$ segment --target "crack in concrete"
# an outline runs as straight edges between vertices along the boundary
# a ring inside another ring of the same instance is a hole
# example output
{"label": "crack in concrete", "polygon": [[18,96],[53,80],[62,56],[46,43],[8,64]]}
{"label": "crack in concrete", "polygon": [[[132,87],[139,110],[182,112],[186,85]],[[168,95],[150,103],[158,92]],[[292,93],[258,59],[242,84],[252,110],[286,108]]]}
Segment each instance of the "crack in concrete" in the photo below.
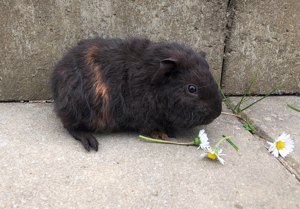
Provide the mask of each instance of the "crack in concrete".
{"label": "crack in concrete", "polygon": [[[294,166],[296,167],[300,167],[300,164],[290,156],[288,160],[286,158],[282,158],[280,155],[278,158],[276,158],[300,183],[300,173],[295,169],[292,167]],[[254,126],[254,127],[258,133],[266,137],[271,139],[272,137],[259,127],[255,122],[255,121],[250,118],[249,119],[249,120],[252,126]],[[253,136],[259,139],[259,140],[268,151],[269,147],[269,146],[265,140],[258,136],[254,133],[250,131],[249,131]],[[246,119],[248,116],[246,113],[242,112],[241,115],[242,118]],[[242,119],[237,118],[240,123],[244,124],[244,120],[243,122]],[[233,103],[234,102],[229,99],[231,98],[227,98],[232,105]],[[294,165],[292,166],[290,165]]]}
{"label": "crack in concrete", "polygon": [[236,3],[235,0],[228,0],[226,15],[226,22],[225,31],[224,35],[225,35],[224,43],[224,47],[223,58],[221,74],[220,85],[221,87],[223,84],[223,75],[225,67],[226,52],[228,51],[228,47],[227,49],[228,43],[229,38],[230,40],[232,28],[232,24],[234,20],[235,12],[235,7]]}
{"label": "crack in concrete", "polygon": [[55,101],[53,100],[11,100],[7,101],[0,101],[0,103],[52,103]]}

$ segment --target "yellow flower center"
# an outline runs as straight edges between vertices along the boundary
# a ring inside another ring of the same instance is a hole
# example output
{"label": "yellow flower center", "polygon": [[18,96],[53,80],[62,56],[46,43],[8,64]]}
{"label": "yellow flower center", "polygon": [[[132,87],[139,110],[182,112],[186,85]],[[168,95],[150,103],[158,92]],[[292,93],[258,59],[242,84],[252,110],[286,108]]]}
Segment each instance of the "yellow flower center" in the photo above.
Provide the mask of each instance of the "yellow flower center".
{"label": "yellow flower center", "polygon": [[208,155],[208,157],[214,160],[216,159],[214,158],[218,157],[216,155],[209,152]]}
{"label": "yellow flower center", "polygon": [[284,142],[280,141],[279,142],[278,141],[276,145],[277,149],[281,149],[284,148],[285,144],[284,146]]}

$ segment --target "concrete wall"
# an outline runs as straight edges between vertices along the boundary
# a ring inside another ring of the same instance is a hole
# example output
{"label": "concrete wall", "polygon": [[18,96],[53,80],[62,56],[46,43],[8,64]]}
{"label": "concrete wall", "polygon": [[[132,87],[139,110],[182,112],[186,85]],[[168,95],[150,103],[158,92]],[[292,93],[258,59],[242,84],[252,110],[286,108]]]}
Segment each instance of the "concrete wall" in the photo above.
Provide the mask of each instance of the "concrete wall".
{"label": "concrete wall", "polygon": [[284,85],[279,90],[274,93],[279,94],[291,94],[300,93],[300,1],[298,0],[237,0],[232,9],[234,12],[234,18],[228,41],[226,47],[226,52],[222,78],[223,88],[226,94],[231,94],[235,95],[244,93],[248,87],[252,80],[253,75],[257,72],[257,76],[251,92],[257,94],[266,94],[284,81]]}
{"label": "concrete wall", "polygon": [[220,81],[224,46],[224,35],[225,16],[227,5],[227,0],[215,0],[211,1],[201,0],[169,0],[161,1],[131,0],[120,1],[116,0],[91,0],[87,1],[75,0],[57,0],[53,1],[43,0],[5,0],[0,2],[0,20],[5,23],[0,25],[0,39],[1,43],[0,60],[0,100],[22,100],[51,99],[51,92],[49,88],[49,78],[55,64],[66,52],[80,40],[97,36],[106,37],[120,37],[125,38],[131,36],[147,37],[154,41],[174,41],[183,42],[197,50],[202,50],[206,51],[211,70]]}
{"label": "concrete wall", "polygon": [[[67,0],[5,0],[0,2],[0,76],[0,101],[21,100],[52,99],[51,92],[49,86],[50,75],[54,66],[63,55],[81,39],[99,36],[104,37],[118,37],[125,38],[131,36],[147,37],[154,41],[176,41],[185,43],[191,46],[196,50],[206,51],[211,71],[220,82],[222,78],[223,89],[229,94],[236,94],[243,93],[250,81],[255,71],[259,71],[257,82],[253,92],[264,94],[283,81],[287,82],[279,93],[299,93],[300,52],[299,41],[300,4],[299,0],[270,0],[266,1],[254,0],[249,1],[243,0],[160,0],[156,1],[144,0],[91,0],[87,1],[75,0],[71,1]],[[223,67],[224,43],[227,36],[225,61]]]}

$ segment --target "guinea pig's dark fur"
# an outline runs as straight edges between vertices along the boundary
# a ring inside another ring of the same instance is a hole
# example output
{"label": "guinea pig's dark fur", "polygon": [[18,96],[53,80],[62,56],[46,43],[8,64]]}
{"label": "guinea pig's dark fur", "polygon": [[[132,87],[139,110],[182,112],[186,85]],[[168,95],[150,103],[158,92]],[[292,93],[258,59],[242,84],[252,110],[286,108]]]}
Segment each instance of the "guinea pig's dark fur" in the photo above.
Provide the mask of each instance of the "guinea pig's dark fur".
{"label": "guinea pig's dark fur", "polygon": [[211,74],[203,52],[196,53],[193,49],[181,44],[164,42],[154,43],[147,39],[133,38],[126,40],[96,38],[82,41],[67,54],[56,66],[52,75],[51,82],[55,104],[55,110],[61,119],[64,126],[74,138],[82,142],[85,149],[89,151],[90,146],[98,151],[98,142],[90,132],[104,132],[137,131],[155,138],[169,139],[168,136],[172,136],[176,129],[182,129],[210,123],[221,114],[222,98],[217,86]]}

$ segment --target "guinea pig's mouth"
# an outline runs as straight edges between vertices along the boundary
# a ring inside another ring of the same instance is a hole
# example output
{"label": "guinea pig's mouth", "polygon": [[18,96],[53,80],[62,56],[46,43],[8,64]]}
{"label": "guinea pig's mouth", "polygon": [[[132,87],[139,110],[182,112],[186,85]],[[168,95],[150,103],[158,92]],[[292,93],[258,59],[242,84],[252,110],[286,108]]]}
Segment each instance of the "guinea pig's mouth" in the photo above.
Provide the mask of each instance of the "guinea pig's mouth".
{"label": "guinea pig's mouth", "polygon": [[220,116],[222,109],[222,103],[218,103],[220,104],[216,104],[211,107],[211,117],[209,119],[208,123],[210,123],[215,119]]}
{"label": "guinea pig's mouth", "polygon": [[190,121],[194,121],[191,125],[190,123],[190,127],[202,125],[206,125],[212,122],[214,122],[212,121],[216,118],[212,117],[203,117],[205,118],[201,117],[203,118],[199,118],[196,120],[192,120]]}
{"label": "guinea pig's mouth", "polygon": [[213,122],[216,118],[212,117],[209,118],[203,121],[203,125],[209,124]]}
{"label": "guinea pig's mouth", "polygon": [[212,123],[216,118],[220,116],[221,112],[221,110],[216,112],[211,113],[211,115],[207,116],[202,122],[200,125],[204,125]]}

